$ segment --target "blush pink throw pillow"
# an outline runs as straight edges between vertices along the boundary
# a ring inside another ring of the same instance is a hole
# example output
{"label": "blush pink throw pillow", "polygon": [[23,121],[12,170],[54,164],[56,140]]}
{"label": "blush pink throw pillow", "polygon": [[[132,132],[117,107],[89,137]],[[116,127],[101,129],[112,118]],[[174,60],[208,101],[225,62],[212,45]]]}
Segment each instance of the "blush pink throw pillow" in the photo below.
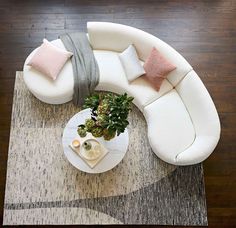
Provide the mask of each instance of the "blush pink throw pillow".
{"label": "blush pink throw pillow", "polygon": [[177,67],[170,62],[169,62],[154,46],[149,56],[145,62],[144,67],[146,73],[144,76],[153,86],[157,91],[159,91],[162,83],[169,73],[175,69]]}
{"label": "blush pink throw pillow", "polygon": [[43,74],[48,76],[54,80],[56,79],[63,67],[67,61],[73,54],[73,53],[66,51],[55,46],[45,39],[44,39],[42,44],[38,49],[32,58],[27,64]]}

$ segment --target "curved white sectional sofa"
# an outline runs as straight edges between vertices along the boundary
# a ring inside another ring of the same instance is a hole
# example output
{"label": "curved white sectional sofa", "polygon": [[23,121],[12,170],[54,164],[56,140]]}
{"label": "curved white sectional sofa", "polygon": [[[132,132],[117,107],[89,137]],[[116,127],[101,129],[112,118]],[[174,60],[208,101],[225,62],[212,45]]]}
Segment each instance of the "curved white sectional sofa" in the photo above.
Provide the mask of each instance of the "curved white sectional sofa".
{"label": "curved white sectional sofa", "polygon": [[[180,54],[167,44],[154,36],[143,31],[127,26],[118,24],[103,22],[88,22],[87,26],[88,32],[88,38],[93,49],[100,71],[100,80],[96,90],[102,90],[109,91],[121,94],[125,92],[134,97],[134,103],[143,113],[147,122],[149,142],[154,152],[158,157],[167,162],[176,165],[192,165],[203,161],[211,154],[219,141],[220,133],[220,124],[218,115],[213,102],[206,88],[196,73],[191,66]],[[172,71],[164,81],[158,93],[142,76],[129,84],[123,68],[119,59],[118,53],[124,51],[130,44],[134,44],[141,62],[145,61],[150,53],[152,48],[155,47],[171,62],[177,66],[176,70]],[[36,50],[34,50],[26,60],[24,67],[24,80],[29,89],[36,97],[44,102],[52,104],[59,104],[67,102],[71,100],[73,95],[73,74],[71,61],[67,62],[56,81],[52,81],[43,75],[26,65]],[[60,39],[52,41],[56,46],[65,49]]]}

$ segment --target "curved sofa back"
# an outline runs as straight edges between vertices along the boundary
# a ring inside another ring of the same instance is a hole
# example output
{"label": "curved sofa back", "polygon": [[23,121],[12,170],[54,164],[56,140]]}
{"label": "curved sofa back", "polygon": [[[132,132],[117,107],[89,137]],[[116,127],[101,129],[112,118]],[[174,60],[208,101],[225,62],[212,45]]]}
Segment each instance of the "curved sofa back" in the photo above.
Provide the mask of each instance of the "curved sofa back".
{"label": "curved sofa back", "polygon": [[186,74],[192,70],[191,65],[176,51],[170,46],[161,40],[154,36],[141,30],[128,26],[114,23],[104,22],[88,22],[87,25],[88,35],[90,43],[93,49],[98,50],[108,50],[112,51],[121,52],[125,50],[130,44],[134,45],[141,60],[145,61],[149,55],[153,47],[155,47],[170,61],[177,66],[176,70],[172,71],[167,78],[173,86],[176,86]]}
{"label": "curved sofa back", "polygon": [[181,98],[187,109],[190,115],[195,129],[196,135],[208,136],[216,138],[218,140],[220,136],[220,123],[217,111],[209,93],[201,80],[195,71],[191,71],[175,88]]}

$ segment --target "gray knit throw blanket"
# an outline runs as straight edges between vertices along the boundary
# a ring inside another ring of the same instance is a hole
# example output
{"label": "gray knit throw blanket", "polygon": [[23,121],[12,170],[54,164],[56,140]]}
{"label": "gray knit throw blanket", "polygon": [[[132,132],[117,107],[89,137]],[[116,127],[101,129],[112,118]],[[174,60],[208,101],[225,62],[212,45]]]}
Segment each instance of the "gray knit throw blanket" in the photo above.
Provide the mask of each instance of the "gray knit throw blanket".
{"label": "gray knit throw blanket", "polygon": [[79,106],[83,105],[85,98],[93,92],[95,88],[99,81],[99,68],[96,60],[87,37],[86,33],[77,32],[77,33],[64,34],[59,37],[62,41],[64,45],[67,50],[73,53],[72,60],[71,58],[73,68],[74,80],[74,88],[73,103]]}

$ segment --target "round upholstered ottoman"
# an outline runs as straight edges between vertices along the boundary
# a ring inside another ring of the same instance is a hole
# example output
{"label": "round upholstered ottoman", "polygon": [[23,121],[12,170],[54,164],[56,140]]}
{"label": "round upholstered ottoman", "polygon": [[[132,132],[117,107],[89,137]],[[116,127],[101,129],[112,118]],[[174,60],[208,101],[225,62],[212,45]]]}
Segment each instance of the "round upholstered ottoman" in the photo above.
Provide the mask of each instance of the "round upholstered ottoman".
{"label": "round upholstered ottoman", "polygon": [[[46,103],[53,104],[62,104],[72,100],[74,83],[72,65],[70,60],[67,61],[62,70],[55,81],[39,72],[31,67],[32,66],[27,66],[27,64],[33,56],[37,50],[36,48],[27,58],[24,65],[24,80],[28,88],[32,93],[36,97],[40,100]],[[54,45],[65,50],[66,50],[61,40],[59,39],[52,41]]]}

